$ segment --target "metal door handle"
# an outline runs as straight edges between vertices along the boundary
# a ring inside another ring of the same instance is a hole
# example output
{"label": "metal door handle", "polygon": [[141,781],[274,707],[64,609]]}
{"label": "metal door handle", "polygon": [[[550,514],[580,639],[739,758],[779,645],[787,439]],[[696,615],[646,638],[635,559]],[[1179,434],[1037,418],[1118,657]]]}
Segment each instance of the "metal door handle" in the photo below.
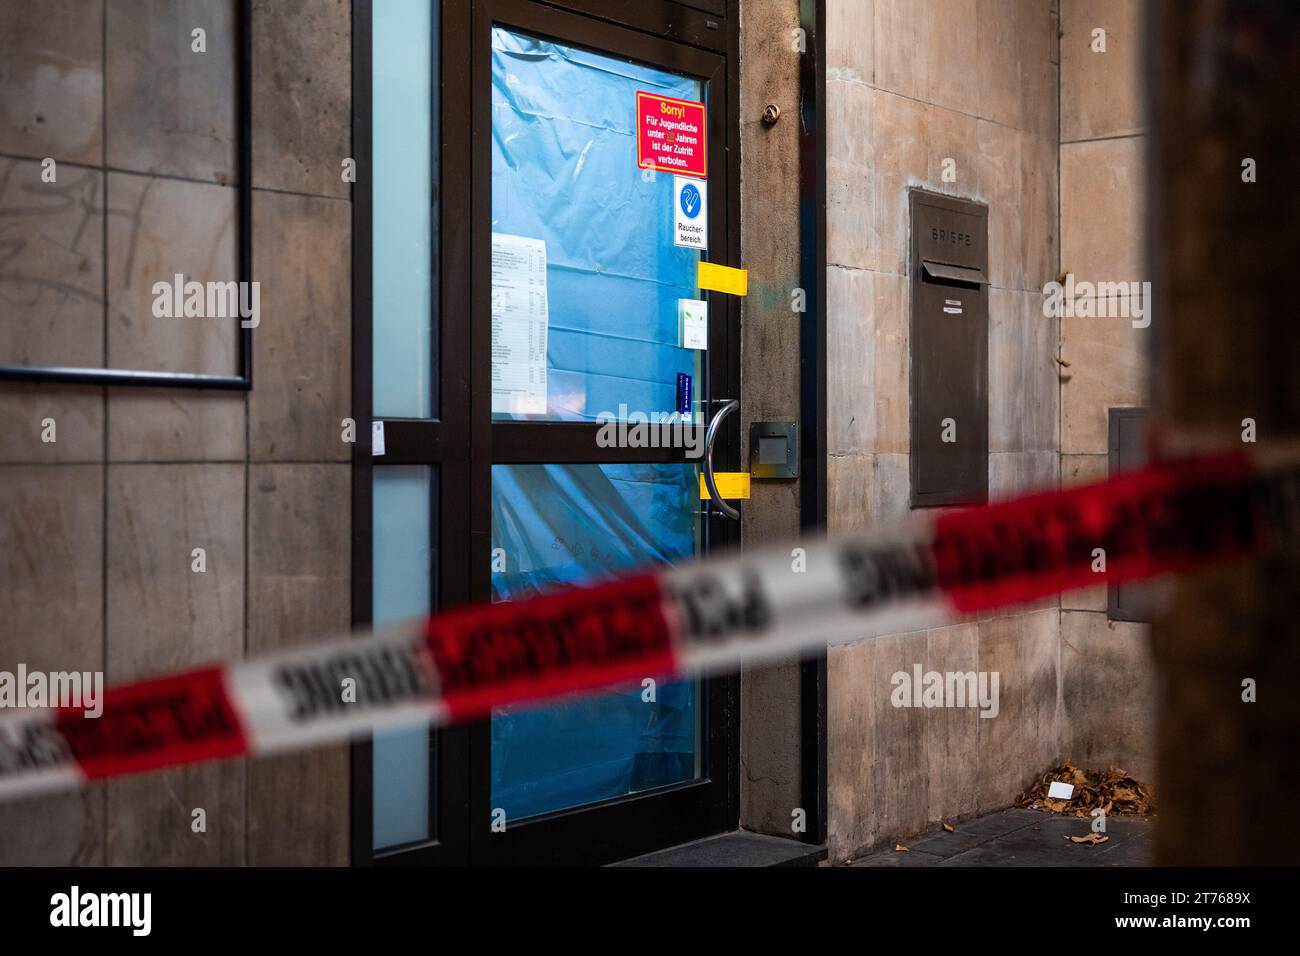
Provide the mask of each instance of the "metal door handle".
{"label": "metal door handle", "polygon": [[705,451],[703,465],[704,480],[712,501],[725,516],[733,520],[740,520],[740,512],[724,500],[718,491],[713,466],[714,445],[722,422],[730,414],[739,409],[739,402],[735,400],[718,400],[723,405],[714,415],[708,425],[705,438]]}

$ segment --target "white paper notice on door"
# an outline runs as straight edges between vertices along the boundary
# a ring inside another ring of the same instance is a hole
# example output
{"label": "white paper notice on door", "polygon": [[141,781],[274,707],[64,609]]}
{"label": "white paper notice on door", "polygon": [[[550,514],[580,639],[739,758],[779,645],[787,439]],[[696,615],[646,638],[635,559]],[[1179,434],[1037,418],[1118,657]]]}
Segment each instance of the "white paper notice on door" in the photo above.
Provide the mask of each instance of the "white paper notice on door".
{"label": "white paper notice on door", "polygon": [[491,272],[492,396],[492,413],[545,414],[547,410],[547,352],[548,318],[546,248],[544,240],[493,232]]}

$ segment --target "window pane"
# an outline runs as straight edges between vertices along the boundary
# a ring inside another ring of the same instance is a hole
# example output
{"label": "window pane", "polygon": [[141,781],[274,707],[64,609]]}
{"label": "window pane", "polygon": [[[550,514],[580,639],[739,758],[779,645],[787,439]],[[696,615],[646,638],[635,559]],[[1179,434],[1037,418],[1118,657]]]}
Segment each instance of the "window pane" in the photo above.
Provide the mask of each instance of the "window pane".
{"label": "window pane", "polygon": [[[375,625],[427,615],[434,603],[432,583],[436,558],[432,546],[436,517],[431,507],[436,495],[436,475],[430,466],[388,466],[375,468],[373,482],[373,618]],[[426,726],[378,733],[373,736],[373,845],[376,849],[429,839],[430,807],[431,732]]]}
{"label": "window pane", "polygon": [[[692,557],[698,548],[698,474],[695,466],[671,464],[493,466],[492,545],[505,568],[492,574],[495,600],[519,599],[551,587],[588,581],[618,570]],[[492,720],[491,764],[492,806],[505,809],[507,821],[619,797],[695,779],[700,775],[700,685],[695,681],[664,683],[660,674],[645,674],[658,682],[651,702],[641,686],[544,707],[517,706],[495,710]]]}
{"label": "window pane", "polygon": [[388,0],[373,7],[373,47],[372,174],[368,176],[373,185],[373,415],[424,419],[436,414],[435,319],[436,285],[432,267],[437,204],[431,187],[436,176],[438,112],[437,87],[432,81],[437,47],[436,3],[425,0]]}
{"label": "window pane", "polygon": [[702,399],[701,351],[682,347],[678,301],[700,299],[695,279],[700,252],[674,245],[674,175],[638,168],[635,115],[638,90],[699,102],[700,82],[646,66],[496,28],[492,32],[493,414],[495,418],[588,421],[677,411],[678,374],[691,375],[693,396]]}

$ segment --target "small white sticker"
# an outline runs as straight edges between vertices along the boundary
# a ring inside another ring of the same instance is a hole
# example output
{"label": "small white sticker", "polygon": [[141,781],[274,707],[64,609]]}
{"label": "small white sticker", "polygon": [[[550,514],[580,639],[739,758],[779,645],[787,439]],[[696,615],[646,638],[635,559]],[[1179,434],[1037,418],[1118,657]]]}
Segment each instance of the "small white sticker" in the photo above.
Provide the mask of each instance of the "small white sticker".
{"label": "small white sticker", "polygon": [[702,350],[706,350],[708,346],[708,307],[706,302],[701,300],[678,299],[681,344],[683,348]]}
{"label": "small white sticker", "polygon": [[707,181],[688,177],[674,176],[674,246],[707,250],[708,222]]}
{"label": "small white sticker", "polygon": [[1052,799],[1063,799],[1068,800],[1072,798],[1074,787],[1070,784],[1059,782],[1052,782],[1049,787],[1048,797]]}
{"label": "small white sticker", "polygon": [[948,314],[963,314],[963,309],[961,300],[950,299],[946,299],[945,302],[944,312]]}
{"label": "small white sticker", "polygon": [[382,420],[372,421],[372,456],[382,456],[386,454],[385,443],[384,423]]}

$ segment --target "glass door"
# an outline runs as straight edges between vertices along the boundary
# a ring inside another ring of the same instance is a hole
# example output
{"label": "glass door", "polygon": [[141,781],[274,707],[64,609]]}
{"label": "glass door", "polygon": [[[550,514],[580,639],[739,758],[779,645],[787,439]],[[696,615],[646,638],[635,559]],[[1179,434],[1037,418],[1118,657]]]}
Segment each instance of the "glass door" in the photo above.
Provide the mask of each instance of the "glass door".
{"label": "glass door", "polygon": [[[728,397],[732,304],[698,289],[699,261],[727,262],[725,161],[710,163],[710,152],[725,158],[725,74],[721,57],[520,0],[498,0],[475,7],[475,167],[491,183],[475,218],[478,274],[476,330],[488,345],[486,404],[491,423],[489,592],[492,600],[510,600],[636,568],[684,561],[739,535],[734,522],[710,516],[699,492],[703,434],[716,399]],[[471,732],[473,858],[494,863],[606,862],[724,829],[734,817],[734,681],[676,681],[648,673],[634,686],[562,702],[503,708]]]}
{"label": "glass door", "polygon": [[[726,55],[529,0],[394,0],[354,6],[356,59],[354,97],[373,106],[357,115],[358,178],[354,398],[378,423],[354,453],[354,616],[358,625],[476,601],[506,601],[640,567],[669,564],[739,541],[739,526],[701,500],[700,472],[706,423],[739,389],[739,312],[734,300],[699,290],[699,261],[738,265],[728,222],[736,145],[729,140]],[[738,817],[738,679],[677,680],[649,672],[636,684],[592,696],[500,709],[487,721],[433,732],[419,729],[387,732],[354,748],[353,853],[356,863],[596,864],[734,828]],[[719,431],[714,460],[720,471],[738,465],[739,437],[734,418]]]}

